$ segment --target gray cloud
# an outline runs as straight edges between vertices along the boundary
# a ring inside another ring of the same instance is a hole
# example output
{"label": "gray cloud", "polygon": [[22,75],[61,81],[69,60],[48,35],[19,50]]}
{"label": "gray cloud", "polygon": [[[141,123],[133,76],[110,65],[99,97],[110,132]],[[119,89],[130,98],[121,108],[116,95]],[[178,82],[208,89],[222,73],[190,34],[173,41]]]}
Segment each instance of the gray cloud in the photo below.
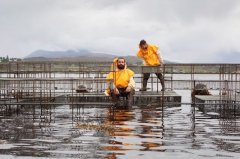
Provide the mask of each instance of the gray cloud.
{"label": "gray cloud", "polygon": [[238,45],[240,22],[240,1],[236,0],[203,0],[199,1],[195,0],[171,0],[167,1],[161,0],[152,0],[148,1],[142,0],[90,0],[20,0],[22,1],[14,0],[0,0],[0,55],[8,55],[12,56],[23,57],[33,51],[40,49],[55,50],[78,49],[84,48],[95,51],[119,54],[125,54],[135,55],[138,48],[138,42],[143,38],[160,46],[164,58],[175,61],[184,62],[213,62],[219,54],[222,56],[224,52],[228,53],[233,49],[235,53],[240,51],[240,46]]}

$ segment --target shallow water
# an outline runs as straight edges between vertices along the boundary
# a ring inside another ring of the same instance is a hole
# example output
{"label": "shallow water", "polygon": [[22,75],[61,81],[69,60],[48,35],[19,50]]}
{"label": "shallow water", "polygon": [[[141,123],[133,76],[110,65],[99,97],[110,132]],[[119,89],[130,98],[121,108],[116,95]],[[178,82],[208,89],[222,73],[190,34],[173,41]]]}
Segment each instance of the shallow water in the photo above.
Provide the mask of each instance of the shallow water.
{"label": "shallow water", "polygon": [[239,116],[231,116],[217,112],[212,112],[204,113],[196,109],[194,114],[190,105],[186,105],[166,107],[165,106],[163,112],[161,107],[141,107],[135,106],[130,110],[125,109],[93,108],[72,108],[67,105],[61,106],[49,106],[40,108],[36,107],[26,108],[20,108],[19,113],[11,112],[1,111],[0,118],[0,158],[12,159],[13,158],[86,158],[142,158],[146,159],[159,158],[178,158],[182,159],[191,158],[239,158],[240,154],[240,121]]}

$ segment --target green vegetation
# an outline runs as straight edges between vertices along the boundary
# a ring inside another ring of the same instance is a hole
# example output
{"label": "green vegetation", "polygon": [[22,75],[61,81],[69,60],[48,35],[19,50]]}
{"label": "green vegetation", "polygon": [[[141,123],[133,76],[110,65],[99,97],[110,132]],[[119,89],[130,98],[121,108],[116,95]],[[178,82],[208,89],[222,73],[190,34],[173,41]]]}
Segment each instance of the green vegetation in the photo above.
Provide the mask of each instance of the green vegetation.
{"label": "green vegetation", "polygon": [[5,57],[0,57],[0,62],[9,62],[9,58],[8,55]]}
{"label": "green vegetation", "polygon": [[3,63],[13,61],[21,61],[21,59],[19,58],[9,58],[8,54],[6,57],[0,57],[0,63]]}

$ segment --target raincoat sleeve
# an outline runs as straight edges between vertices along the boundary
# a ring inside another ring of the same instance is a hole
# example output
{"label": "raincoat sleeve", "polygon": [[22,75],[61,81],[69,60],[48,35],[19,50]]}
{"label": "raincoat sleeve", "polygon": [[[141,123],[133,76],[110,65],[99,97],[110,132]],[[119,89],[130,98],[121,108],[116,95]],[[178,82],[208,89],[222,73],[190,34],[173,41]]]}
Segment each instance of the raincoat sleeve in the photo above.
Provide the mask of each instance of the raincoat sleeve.
{"label": "raincoat sleeve", "polygon": [[133,78],[134,74],[134,72],[130,70],[129,69],[129,74],[130,78],[128,86],[129,86],[134,89],[135,89],[135,82]]}
{"label": "raincoat sleeve", "polygon": [[128,85],[129,86],[134,89],[135,89],[135,82],[133,78],[134,77],[131,77]]}
{"label": "raincoat sleeve", "polygon": [[163,54],[161,53],[160,49],[158,49],[157,52],[158,57],[161,65],[162,63],[163,65],[163,59],[161,55]]}
{"label": "raincoat sleeve", "polygon": [[111,88],[111,83],[110,83],[112,79],[113,81],[113,72],[111,72],[107,75],[106,80],[107,80],[106,84],[107,86],[105,87],[107,87],[104,93],[106,96],[110,96],[110,90],[111,92],[110,88],[111,90],[110,86]]}
{"label": "raincoat sleeve", "polygon": [[163,59],[160,53],[158,53],[158,57],[159,57],[160,64],[164,64]]}
{"label": "raincoat sleeve", "polygon": [[140,49],[137,53],[137,56],[141,58],[143,58],[143,55],[141,50]]}
{"label": "raincoat sleeve", "polygon": [[155,45],[152,45],[152,48],[154,53],[158,54],[159,47]]}

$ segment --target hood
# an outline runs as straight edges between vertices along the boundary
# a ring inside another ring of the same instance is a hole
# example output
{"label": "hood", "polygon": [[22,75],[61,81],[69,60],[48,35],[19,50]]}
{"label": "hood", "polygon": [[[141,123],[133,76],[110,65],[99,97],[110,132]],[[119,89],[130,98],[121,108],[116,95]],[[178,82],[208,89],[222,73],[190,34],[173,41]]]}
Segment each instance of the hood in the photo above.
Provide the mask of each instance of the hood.
{"label": "hood", "polygon": [[[117,69],[117,64],[118,58],[114,58],[113,62],[111,66],[111,71],[119,71],[118,67]],[[125,65],[125,68],[123,69],[127,69],[127,64],[126,64]],[[125,58],[125,62],[126,63],[126,60]]]}

